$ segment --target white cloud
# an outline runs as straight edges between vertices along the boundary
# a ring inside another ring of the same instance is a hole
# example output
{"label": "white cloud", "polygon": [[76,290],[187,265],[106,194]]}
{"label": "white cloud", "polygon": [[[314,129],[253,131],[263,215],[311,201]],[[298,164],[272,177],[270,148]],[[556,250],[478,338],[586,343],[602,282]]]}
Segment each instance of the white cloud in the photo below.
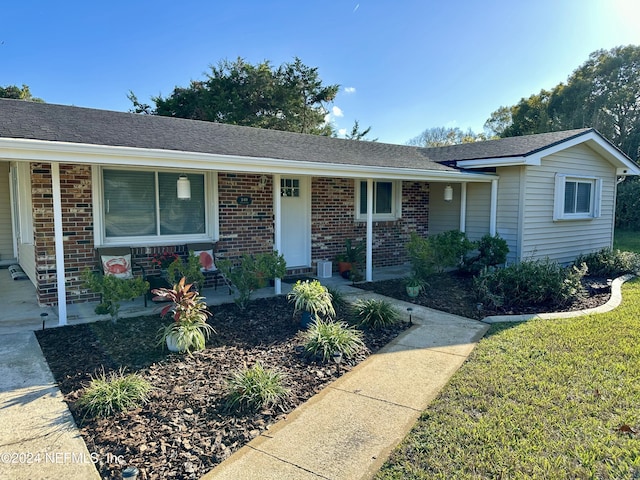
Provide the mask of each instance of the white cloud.
{"label": "white cloud", "polygon": [[343,112],[339,107],[335,106],[333,106],[332,109],[332,114],[336,117],[342,117],[344,116]]}
{"label": "white cloud", "polygon": [[354,87],[345,87],[344,90],[345,93],[348,94],[352,94],[356,92],[356,88]]}

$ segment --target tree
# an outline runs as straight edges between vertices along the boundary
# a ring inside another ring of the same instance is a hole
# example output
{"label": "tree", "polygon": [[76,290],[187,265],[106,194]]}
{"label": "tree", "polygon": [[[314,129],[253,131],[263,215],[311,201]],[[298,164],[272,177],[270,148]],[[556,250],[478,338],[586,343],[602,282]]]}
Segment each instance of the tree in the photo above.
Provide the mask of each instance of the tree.
{"label": "tree", "polygon": [[253,65],[240,58],[233,62],[225,60],[214,66],[204,81],[191,81],[188,88],[176,87],[169,97],[152,97],[156,109],[139,102],[132,91],[129,95],[135,112],[177,117],[313,134],[332,135],[333,127],[324,120],[327,113],[325,105],[333,101],[339,89],[339,85],[323,85],[316,68],[307,67],[297,56],[292,63],[286,63],[275,69],[268,61]]}
{"label": "tree", "polygon": [[361,131],[360,130],[359,123],[356,119],[350,133],[346,133],[345,138],[347,139],[359,141],[367,141],[376,142],[379,138],[371,139],[367,139],[366,137],[369,133],[371,129],[371,126]]}
{"label": "tree", "polygon": [[4,87],[0,87],[0,98],[5,98],[22,100],[41,103],[45,103],[41,98],[33,97],[28,86],[23,83],[22,88],[20,88],[14,85]]}
{"label": "tree", "polygon": [[595,128],[631,158],[637,159],[640,155],[640,46],[622,46],[608,50],[599,50],[591,54],[586,62],[575,70],[568,78],[566,83],[561,83],[549,91],[544,90],[521,101],[513,107],[502,107],[492,114],[486,125],[503,137],[579,128]]}
{"label": "tree", "polygon": [[453,128],[441,127],[434,127],[425,130],[420,134],[407,142],[407,145],[427,147],[439,147],[464,143],[470,143],[482,140],[486,140],[485,134],[476,134],[469,128],[465,133],[458,127]]}

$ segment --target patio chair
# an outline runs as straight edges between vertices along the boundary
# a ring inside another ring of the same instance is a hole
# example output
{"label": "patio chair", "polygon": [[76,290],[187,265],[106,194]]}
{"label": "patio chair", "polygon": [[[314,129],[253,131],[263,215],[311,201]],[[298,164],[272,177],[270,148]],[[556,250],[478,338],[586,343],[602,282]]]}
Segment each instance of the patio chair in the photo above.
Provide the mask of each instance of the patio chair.
{"label": "patio chair", "polygon": [[205,242],[203,243],[195,243],[185,245],[185,249],[188,255],[195,255],[199,257],[201,266],[201,270],[206,279],[208,278],[212,278],[214,282],[214,287],[217,291],[218,281],[220,278],[225,283],[229,290],[229,294],[231,295],[233,291],[230,281],[228,280],[216,266],[216,258],[217,242]]}
{"label": "patio chair", "polygon": [[[96,259],[99,271],[103,275],[113,275],[117,277],[125,279],[140,276],[146,281],[148,280],[143,266],[133,261],[133,255],[130,247],[100,247],[96,249]],[[147,308],[147,299],[150,295],[150,290],[144,296],[144,304]]]}

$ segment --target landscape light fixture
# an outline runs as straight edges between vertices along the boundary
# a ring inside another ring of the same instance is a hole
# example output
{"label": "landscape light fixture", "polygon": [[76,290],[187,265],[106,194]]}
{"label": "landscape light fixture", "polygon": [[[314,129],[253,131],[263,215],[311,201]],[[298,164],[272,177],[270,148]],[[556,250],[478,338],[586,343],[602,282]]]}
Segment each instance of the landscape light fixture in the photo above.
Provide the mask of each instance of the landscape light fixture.
{"label": "landscape light fixture", "polygon": [[342,352],[338,351],[335,351],[332,355],[332,359],[337,366],[337,373],[339,376],[340,372],[340,365],[342,361],[343,357]]}
{"label": "landscape light fixture", "polygon": [[412,313],[413,309],[412,307],[408,307],[407,310],[409,317],[409,325],[412,325]]}
{"label": "landscape light fixture", "polygon": [[191,189],[190,182],[188,178],[185,174],[181,174],[178,178],[177,183],[177,198],[180,200],[191,200]]}
{"label": "landscape light fixture", "polygon": [[453,189],[451,185],[447,185],[444,190],[444,201],[447,202],[451,202],[453,199]]}

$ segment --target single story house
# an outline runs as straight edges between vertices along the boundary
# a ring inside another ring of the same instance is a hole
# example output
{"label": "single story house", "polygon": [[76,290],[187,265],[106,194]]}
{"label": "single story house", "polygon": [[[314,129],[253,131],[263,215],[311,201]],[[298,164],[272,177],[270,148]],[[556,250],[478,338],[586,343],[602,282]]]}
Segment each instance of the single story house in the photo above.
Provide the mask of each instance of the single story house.
{"label": "single story house", "polygon": [[[18,262],[35,286],[40,305],[58,305],[60,324],[66,323],[66,304],[96,299],[82,287],[81,272],[95,265],[95,249],[101,246],[131,246],[137,261],[149,264],[151,255],[192,242],[218,241],[219,252],[226,257],[274,249],[284,254],[290,273],[312,272],[318,261],[331,260],[343,250],[346,238],[367,243],[365,279],[371,281],[373,267],[406,263],[405,244],[411,232],[427,235],[453,229],[465,231],[472,240],[487,234],[499,234],[509,243],[509,262],[544,257],[567,263],[580,254],[612,246],[617,183],[626,176],[640,174],[640,168],[593,129],[564,131],[436,148],[424,148],[332,138],[183,119],[0,99],[0,261]],[[178,184],[189,182],[188,200],[179,199]]]}

